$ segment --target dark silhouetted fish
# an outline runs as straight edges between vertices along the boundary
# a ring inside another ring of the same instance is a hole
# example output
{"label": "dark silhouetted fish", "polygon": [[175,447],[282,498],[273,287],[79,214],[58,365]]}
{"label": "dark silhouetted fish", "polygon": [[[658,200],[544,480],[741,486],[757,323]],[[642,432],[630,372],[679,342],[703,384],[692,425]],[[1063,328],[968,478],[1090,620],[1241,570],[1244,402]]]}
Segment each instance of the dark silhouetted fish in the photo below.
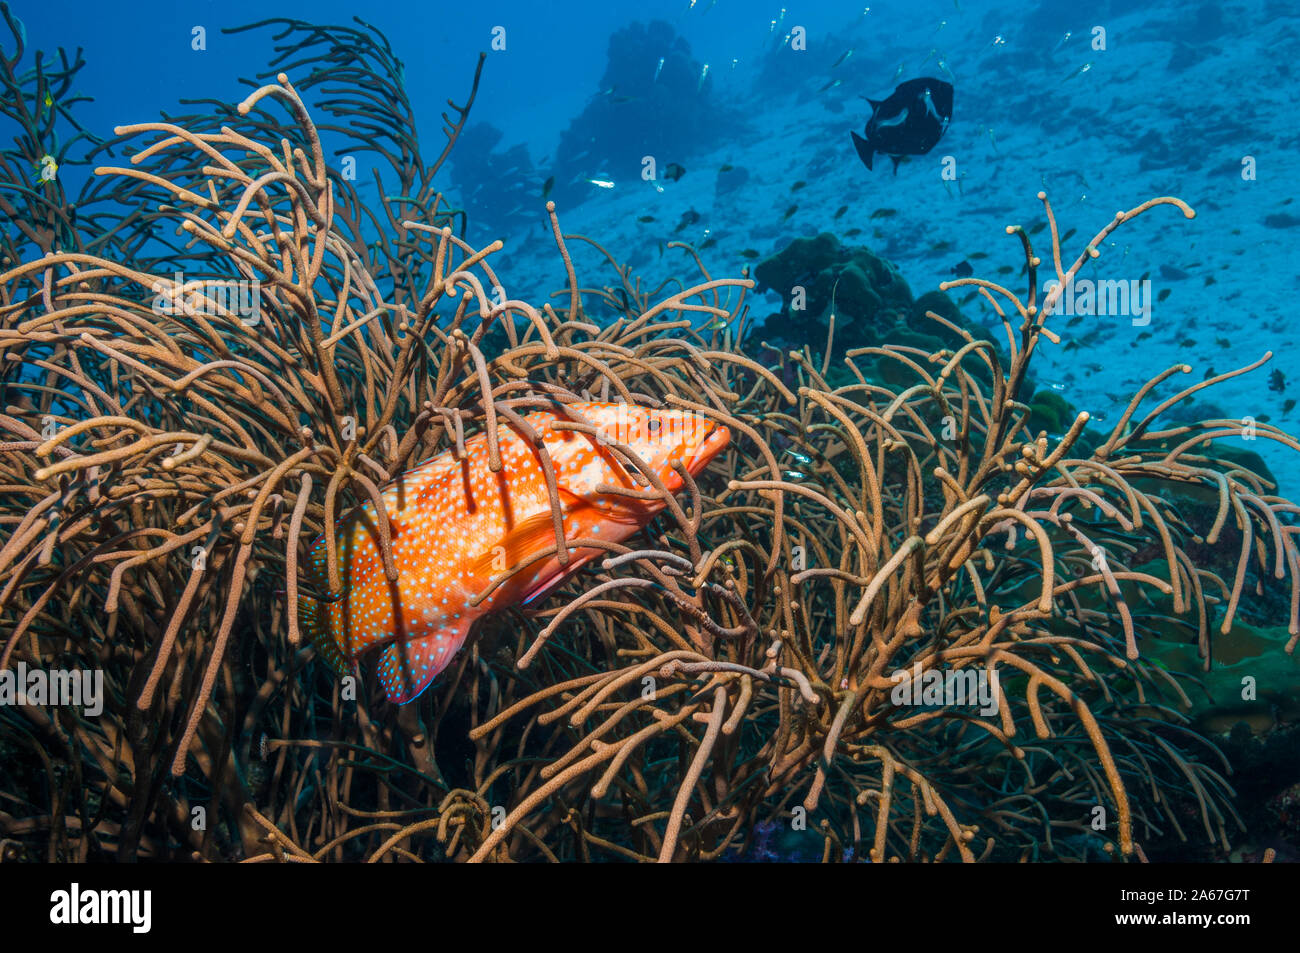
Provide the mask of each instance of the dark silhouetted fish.
{"label": "dark silhouetted fish", "polygon": [[664,178],[673,181],[677,181],[684,175],[686,171],[683,166],[677,163],[670,163],[666,168],[664,172]]}
{"label": "dark silhouetted fish", "polygon": [[970,277],[974,274],[974,270],[969,261],[963,260],[951,269],[951,273],[960,278]]}
{"label": "dark silhouetted fish", "polygon": [[864,136],[851,133],[857,152],[868,169],[873,169],[873,156],[877,153],[889,156],[893,162],[895,175],[902,156],[927,154],[939,141],[951,120],[953,99],[953,85],[937,78],[923,77],[904,82],[884,101],[867,100],[872,107],[872,114],[866,124]]}

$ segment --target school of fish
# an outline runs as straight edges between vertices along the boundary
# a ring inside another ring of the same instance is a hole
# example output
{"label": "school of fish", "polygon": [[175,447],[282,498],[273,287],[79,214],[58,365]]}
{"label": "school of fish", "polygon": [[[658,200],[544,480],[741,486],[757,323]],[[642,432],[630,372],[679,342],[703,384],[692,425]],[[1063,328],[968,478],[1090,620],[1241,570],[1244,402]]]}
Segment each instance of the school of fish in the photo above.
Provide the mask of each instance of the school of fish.
{"label": "school of fish", "polygon": [[[526,604],[545,594],[603,551],[590,547],[570,549],[567,566],[545,552],[556,544],[552,511],[539,454],[531,442],[502,422],[497,429],[502,470],[490,471],[486,432],[465,439],[463,460],[449,450],[401,474],[382,489],[398,580],[390,584],[384,572],[374,503],[359,506],[337,521],[335,540],[342,591],[328,596],[326,538],[323,534],[310,548],[307,574],[312,594],[299,595],[299,623],[324,659],[339,676],[352,672],[356,659],[382,647],[377,675],[388,700],[403,705],[418,697],[464,646],[474,622],[488,612]],[[629,470],[609,449],[610,442],[629,447],[656,472],[670,493],[681,489],[682,481],[672,464],[679,461],[695,477],[729,444],[729,430],[689,411],[651,408],[622,403],[581,402],[569,406],[598,430],[598,437],[553,426],[571,418],[545,410],[527,414],[523,419],[541,436],[555,471],[566,539],[595,538],[622,543],[663,510],[665,503],[596,491],[601,485],[643,489]],[[474,606],[470,601],[518,567],[523,567]]]}

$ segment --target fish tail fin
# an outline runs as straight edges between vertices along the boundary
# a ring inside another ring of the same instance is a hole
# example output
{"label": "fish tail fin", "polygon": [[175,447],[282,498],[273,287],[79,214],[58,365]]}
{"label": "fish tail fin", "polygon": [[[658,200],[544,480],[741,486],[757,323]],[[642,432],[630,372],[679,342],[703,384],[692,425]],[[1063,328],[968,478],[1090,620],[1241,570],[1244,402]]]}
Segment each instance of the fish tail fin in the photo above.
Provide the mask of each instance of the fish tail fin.
{"label": "fish tail fin", "polygon": [[378,675],[387,700],[395,704],[406,704],[415,700],[431,685],[437,675],[448,666],[467,639],[473,619],[469,618],[447,625],[443,631],[422,637],[390,643],[383,651],[379,662]]}
{"label": "fish tail fin", "polygon": [[869,170],[873,169],[873,150],[868,141],[864,139],[854,132],[850,132],[858,155]]}
{"label": "fish tail fin", "polygon": [[346,657],[337,637],[330,627],[325,607],[319,599],[303,594],[298,595],[298,620],[299,630],[315,648],[319,657],[340,677],[350,673]]}

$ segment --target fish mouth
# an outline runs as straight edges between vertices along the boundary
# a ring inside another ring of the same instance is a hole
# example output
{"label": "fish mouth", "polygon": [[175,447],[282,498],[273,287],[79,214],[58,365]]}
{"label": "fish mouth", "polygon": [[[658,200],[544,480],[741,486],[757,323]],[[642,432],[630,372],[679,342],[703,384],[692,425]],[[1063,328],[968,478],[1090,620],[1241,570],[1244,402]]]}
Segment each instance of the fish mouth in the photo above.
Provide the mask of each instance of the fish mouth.
{"label": "fish mouth", "polygon": [[731,435],[729,429],[725,426],[715,423],[697,449],[687,464],[688,471],[694,476],[703,470],[711,460],[724,450],[729,443]]}

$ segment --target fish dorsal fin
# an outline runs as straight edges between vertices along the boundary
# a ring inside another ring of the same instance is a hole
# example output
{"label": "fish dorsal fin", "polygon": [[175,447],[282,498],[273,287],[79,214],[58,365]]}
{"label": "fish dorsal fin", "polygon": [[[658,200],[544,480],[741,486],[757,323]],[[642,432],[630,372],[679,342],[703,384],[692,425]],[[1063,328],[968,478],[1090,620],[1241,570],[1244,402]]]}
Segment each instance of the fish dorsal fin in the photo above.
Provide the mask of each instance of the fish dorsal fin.
{"label": "fish dorsal fin", "polygon": [[414,700],[427,689],[463,646],[475,617],[468,616],[463,619],[448,623],[444,631],[410,640],[400,640],[389,644],[381,654],[377,673],[386,698],[394,704],[405,704]]}

